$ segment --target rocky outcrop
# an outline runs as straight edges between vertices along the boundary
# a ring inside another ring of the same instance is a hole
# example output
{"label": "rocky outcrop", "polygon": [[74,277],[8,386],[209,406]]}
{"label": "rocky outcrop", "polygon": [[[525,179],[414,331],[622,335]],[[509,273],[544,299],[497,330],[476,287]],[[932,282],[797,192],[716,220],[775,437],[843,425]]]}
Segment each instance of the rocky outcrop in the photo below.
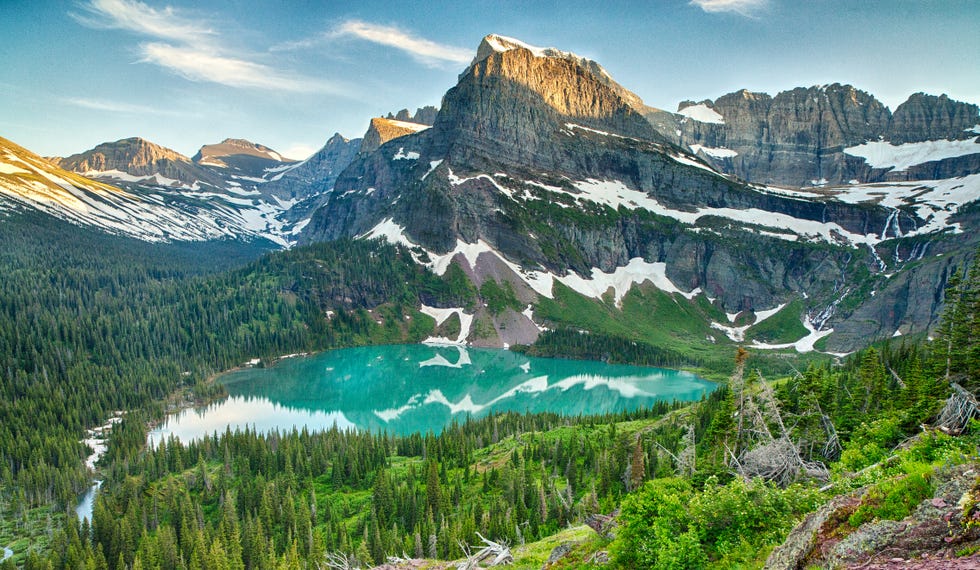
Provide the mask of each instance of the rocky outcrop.
{"label": "rocky outcrop", "polygon": [[434,124],[436,116],[438,113],[438,108],[431,106],[426,106],[417,109],[415,114],[411,115],[408,109],[403,109],[393,116],[390,112],[385,118],[404,122],[408,122],[430,126]]}
{"label": "rocky outcrop", "polygon": [[297,162],[283,157],[279,153],[263,145],[242,139],[227,138],[220,143],[202,146],[191,160],[197,164],[231,170],[241,175],[261,178],[266,176],[269,171]]}
{"label": "rocky outcrop", "polygon": [[940,140],[960,140],[977,136],[971,129],[980,122],[977,106],[953,101],[945,96],[913,95],[893,113],[872,95],[848,85],[833,84],[819,87],[799,88],[779,93],[775,97],[743,90],[699,103],[688,101],[680,103],[677,114],[649,110],[645,115],[659,132],[676,144],[687,145],[699,156],[720,170],[756,183],[793,187],[803,187],[849,183],[853,180],[864,182],[935,179],[972,172],[980,157],[972,155],[922,163],[898,172],[870,167],[864,159],[847,154],[844,149],[871,141],[885,140],[893,144]]}
{"label": "rocky outcrop", "polygon": [[980,123],[980,110],[977,105],[954,101],[945,95],[935,96],[917,92],[895,109],[885,138],[895,144],[945,139],[954,140],[974,137],[978,134],[972,130]]}
{"label": "rocky outcrop", "polygon": [[940,568],[976,568],[980,561],[976,556],[958,557],[957,553],[973,550],[980,544],[980,529],[977,525],[977,463],[942,467],[929,476],[935,494],[921,502],[909,516],[900,521],[876,520],[862,524],[856,529],[849,527],[849,518],[861,505],[867,492],[866,487],[837,497],[804,519],[789,535],[784,543],[772,551],[765,565],[766,570],[794,570],[806,568],[869,568],[916,567],[925,569]]}
{"label": "rocky outcrop", "polygon": [[[735,173],[775,173],[787,177],[809,176],[814,164],[840,178],[851,165],[842,150],[889,126],[890,112],[870,95],[845,85],[789,91],[776,97],[744,91],[685,107],[687,116],[653,111],[616,83],[598,64],[561,50],[538,48],[497,36],[487,36],[455,87],[445,94],[433,127],[395,138],[374,148],[363,145],[357,158],[338,176],[332,193],[301,233],[299,243],[358,236],[380,237],[412,246],[420,261],[446,266],[452,258],[478,287],[487,279],[509,283],[522,302],[533,303],[542,290],[529,275],[592,277],[594,271],[612,273],[639,257],[645,263],[664,263],[666,278],[683,292],[700,290],[727,312],[765,309],[803,297],[808,322],[840,331],[824,341],[827,349],[843,353],[866,343],[868,339],[920,332],[933,323],[942,301],[943,276],[962,259],[962,237],[935,235],[868,247],[883,235],[905,236],[926,224],[921,209],[883,207],[869,201],[855,204],[814,195],[808,197],[761,190],[708,168],[720,162],[702,148],[695,157],[654,129],[652,117],[675,122],[677,143],[693,135],[707,148],[738,149],[724,163]],[[793,220],[786,229],[833,225],[825,237],[778,235],[764,228],[776,219]],[[881,257],[887,255],[890,269],[914,260],[914,271],[885,278]],[[485,329],[510,330],[534,332],[520,324],[496,322]],[[707,210],[719,212],[692,222],[687,215]],[[851,242],[843,234],[863,237]]]}
{"label": "rocky outcrop", "polygon": [[[139,178],[157,175],[189,185],[199,182],[214,184],[222,184],[219,177],[196,165],[188,158],[172,150],[139,138],[130,138],[101,144],[90,150],[61,159],[56,164],[63,169],[94,177],[113,178],[111,171]],[[165,181],[160,182],[166,185]]]}
{"label": "rocky outcrop", "polygon": [[371,119],[368,129],[363,138],[360,147],[360,152],[365,153],[369,153],[375,151],[382,145],[392,140],[422,131],[429,127],[428,125],[397,120],[380,117]]}
{"label": "rocky outcrop", "polygon": [[[541,209],[534,200],[513,200],[509,195],[542,190],[530,183],[570,187],[568,181],[615,180],[680,212],[706,207],[764,211],[815,221],[832,220],[854,233],[883,226],[890,213],[880,208],[857,207],[837,202],[801,201],[755,190],[716,174],[657,134],[630,97],[624,97],[601,68],[566,53],[508,44],[487,37],[473,63],[445,96],[433,128],[380,145],[376,151],[365,150],[338,179],[332,198],[315,214],[299,239],[303,242],[367,235],[386,219],[403,228],[407,239],[434,253],[451,251],[459,241],[473,245],[481,240],[507,259],[522,266],[563,275],[570,271],[589,276],[593,267],[610,272],[636,258],[668,264],[668,277],[686,292],[699,287],[729,308],[772,307],[789,289],[818,296],[829,290],[844,270],[850,253],[757,236],[745,241],[742,232],[720,225],[703,234],[650,218],[643,211],[570,215],[559,208]],[[912,228],[916,222],[910,218],[898,222]]]}

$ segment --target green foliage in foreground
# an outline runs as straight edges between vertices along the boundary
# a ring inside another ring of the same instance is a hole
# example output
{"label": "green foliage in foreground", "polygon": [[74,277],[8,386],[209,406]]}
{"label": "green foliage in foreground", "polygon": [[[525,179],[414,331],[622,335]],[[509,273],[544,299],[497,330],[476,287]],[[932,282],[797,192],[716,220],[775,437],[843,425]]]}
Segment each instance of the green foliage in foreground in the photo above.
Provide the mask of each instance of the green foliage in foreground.
{"label": "green foliage in foreground", "polygon": [[783,489],[758,481],[749,483],[736,479],[724,485],[712,480],[707,481],[703,490],[697,491],[687,479],[667,478],[649,482],[641,489],[624,499],[621,516],[623,523],[613,549],[616,562],[623,567],[659,569],[690,568],[727,567],[757,559],[761,545],[770,545],[781,540],[801,515],[813,510],[824,498],[815,489],[796,486]]}

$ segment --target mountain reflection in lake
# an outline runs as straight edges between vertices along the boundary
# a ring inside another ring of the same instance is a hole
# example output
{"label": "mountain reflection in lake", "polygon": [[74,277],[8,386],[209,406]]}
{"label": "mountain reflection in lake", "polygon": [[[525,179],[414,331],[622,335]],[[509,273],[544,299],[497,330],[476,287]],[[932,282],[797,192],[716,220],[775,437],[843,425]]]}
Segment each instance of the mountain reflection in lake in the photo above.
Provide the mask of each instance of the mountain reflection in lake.
{"label": "mountain reflection in lake", "polygon": [[492,411],[553,412],[570,415],[626,411],[648,406],[660,400],[693,401],[714,389],[715,385],[690,373],[664,369],[606,364],[601,362],[535,358],[504,350],[467,348],[456,346],[398,345],[353,348],[329,351],[313,356],[284,359],[270,368],[253,368],[229,373],[220,378],[230,396],[205,408],[185,410],[172,416],[149,436],[154,444],[173,435],[185,441],[226,429],[252,428],[262,432],[306,427],[311,430],[336,427],[404,434],[440,430],[454,419],[462,421],[467,414],[477,418]]}

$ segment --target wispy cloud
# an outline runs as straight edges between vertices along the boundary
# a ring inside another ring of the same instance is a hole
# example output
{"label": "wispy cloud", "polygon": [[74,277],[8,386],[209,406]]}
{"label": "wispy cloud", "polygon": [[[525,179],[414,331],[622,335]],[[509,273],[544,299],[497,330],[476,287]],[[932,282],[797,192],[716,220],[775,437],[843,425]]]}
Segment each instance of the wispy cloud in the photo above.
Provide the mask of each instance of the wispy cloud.
{"label": "wispy cloud", "polygon": [[696,6],[709,13],[732,12],[749,17],[753,17],[757,10],[765,7],[768,0],[691,0],[690,4]]}
{"label": "wispy cloud", "polygon": [[171,8],[156,9],[136,0],[89,0],[81,6],[82,13],[71,13],[74,19],[83,25],[97,29],[120,29],[157,40],[139,43],[137,49],[141,56],[140,61],[158,65],[191,81],[215,83],[231,87],[296,92],[322,92],[338,94],[344,92],[338,85],[291,72],[280,70],[256,60],[248,54],[239,53],[222,44],[220,34],[209,26],[185,16]]}
{"label": "wispy cloud", "polygon": [[87,109],[122,114],[145,115],[157,115],[178,117],[189,116],[194,114],[182,111],[155,107],[147,105],[142,105],[110,100],[71,97],[62,99],[65,103]]}
{"label": "wispy cloud", "polygon": [[318,80],[281,72],[266,65],[243,59],[210,53],[191,46],[179,46],[163,43],[145,43],[140,46],[146,62],[154,63],[170,70],[192,81],[207,81],[240,88],[251,88],[297,92],[341,92],[337,86]]}
{"label": "wispy cloud", "polygon": [[158,10],[137,1],[127,0],[91,0],[80,6],[84,13],[70,13],[73,18],[84,25],[98,29],[121,29],[161,39],[201,46],[212,42],[217,36],[216,32],[198,22],[181,16],[171,7]]}
{"label": "wispy cloud", "polygon": [[353,38],[400,50],[422,64],[431,67],[437,67],[449,64],[467,64],[474,57],[474,52],[468,49],[442,44],[416,35],[410,32],[394,26],[381,25],[360,20],[347,20],[330,30],[314,38],[287,43],[274,47],[272,51],[284,51],[310,48],[340,38]]}

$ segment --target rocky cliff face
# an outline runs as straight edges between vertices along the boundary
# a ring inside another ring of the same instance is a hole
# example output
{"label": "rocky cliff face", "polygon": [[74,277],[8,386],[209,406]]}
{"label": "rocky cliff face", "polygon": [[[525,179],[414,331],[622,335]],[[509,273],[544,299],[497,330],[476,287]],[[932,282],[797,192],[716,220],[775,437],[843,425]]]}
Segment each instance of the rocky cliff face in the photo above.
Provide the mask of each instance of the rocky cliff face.
{"label": "rocky cliff face", "polygon": [[415,123],[380,117],[371,119],[368,129],[363,138],[360,147],[360,152],[367,153],[375,151],[382,145],[394,139],[419,132],[429,127],[425,124]]}
{"label": "rocky cliff face", "polygon": [[848,85],[834,84],[820,87],[801,88],[779,93],[775,97],[743,90],[723,96],[714,101],[682,101],[676,114],[659,111],[646,112],[648,119],[663,134],[678,144],[686,145],[716,168],[756,183],[793,187],[806,187],[891,180],[928,180],[974,172],[980,149],[969,153],[960,146],[944,155],[941,142],[935,142],[931,153],[921,155],[914,164],[900,165],[869,161],[862,154],[861,145],[884,141],[894,148],[878,147],[876,156],[884,158],[887,154],[913,156],[918,150],[897,145],[930,141],[959,141],[977,137],[971,130],[979,121],[977,106],[953,101],[944,96],[913,95],[893,113],[873,96]]}
{"label": "rocky cliff face", "polygon": [[284,199],[302,199],[323,194],[333,189],[337,177],[353,161],[361,147],[362,139],[348,139],[336,132],[320,150],[302,162],[278,175],[262,187],[263,192]]}
{"label": "rocky cliff face", "polygon": [[978,116],[980,112],[977,105],[954,101],[945,95],[937,96],[917,93],[910,96],[908,100],[896,107],[886,138],[895,144],[947,139],[952,140],[968,138],[977,134],[973,130],[978,124]]}
{"label": "rocky cliff face", "polygon": [[[351,236],[380,237],[412,247],[418,260],[440,272],[456,261],[477,285],[490,278],[511,283],[521,300],[552,296],[559,282],[587,296],[599,297],[616,283],[649,281],[666,290],[705,295],[726,312],[773,308],[795,299],[805,299],[804,323],[813,330],[834,328],[842,332],[825,341],[831,350],[851,349],[875,335],[921,331],[935,308],[923,298],[935,296],[944,271],[959,258],[943,257],[944,265],[923,261],[916,275],[893,283],[922,283],[923,289],[888,284],[883,272],[913,258],[955,249],[952,241],[884,248],[883,239],[898,237],[927,241],[931,215],[912,208],[885,207],[862,195],[834,201],[827,194],[762,191],[716,171],[657,132],[647,117],[652,113],[594,64],[568,53],[487,36],[471,64],[444,98],[433,128],[396,138],[372,150],[365,148],[336,181],[335,190],[299,236],[301,243]],[[843,85],[790,92],[775,98],[743,91],[704,106],[685,121],[705,143],[743,145],[743,167],[771,171],[779,159],[802,165],[810,155],[861,140],[889,124],[888,111],[868,95]],[[769,157],[756,150],[758,136],[770,140]],[[858,309],[879,322],[847,320]],[[864,305],[871,288],[877,288],[874,305]],[[693,118],[723,117],[724,123]]]}
{"label": "rocky cliff face", "polygon": [[[165,178],[189,185],[202,181],[213,184],[220,184],[220,178],[193,163],[190,159],[172,150],[155,144],[140,138],[131,138],[102,144],[88,151],[70,156],[59,160],[56,164],[63,169],[91,176],[113,178],[112,174],[123,180],[128,180],[133,177],[142,178],[159,174]],[[167,185],[165,180],[160,180],[160,184]]]}

